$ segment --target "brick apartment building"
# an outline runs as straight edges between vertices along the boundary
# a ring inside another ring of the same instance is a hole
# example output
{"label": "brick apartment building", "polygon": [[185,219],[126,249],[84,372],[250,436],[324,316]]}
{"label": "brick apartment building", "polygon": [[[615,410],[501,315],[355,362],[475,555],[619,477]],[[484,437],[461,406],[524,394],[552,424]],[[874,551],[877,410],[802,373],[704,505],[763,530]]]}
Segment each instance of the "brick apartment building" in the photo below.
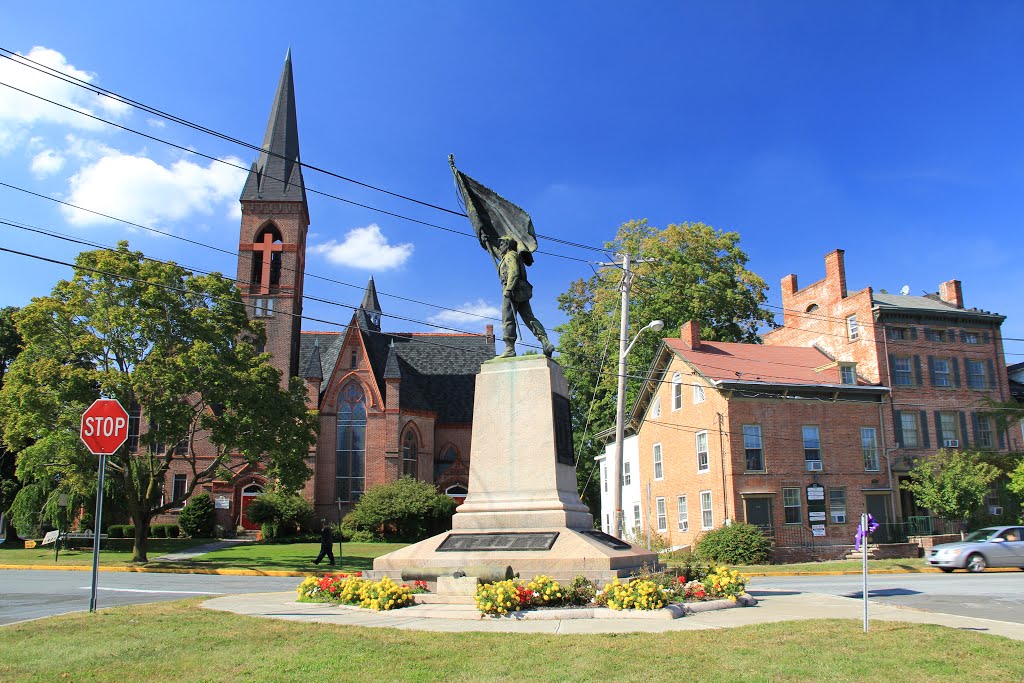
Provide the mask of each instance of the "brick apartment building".
{"label": "brick apartment building", "polygon": [[1009,401],[1011,394],[1000,329],[1005,316],[966,306],[960,280],[942,282],[937,292],[924,295],[892,294],[867,287],[853,293],[847,290],[843,250],[835,250],[825,257],[825,278],[800,289],[794,273],[782,279],[783,326],[765,335],[764,344],[816,347],[864,381],[891,387],[891,398],[883,413],[884,440],[894,479],[894,491],[898,496],[898,518],[927,513],[899,485],[916,460],[933,454],[940,448],[967,448],[1002,451],[1022,442],[1019,424],[1008,434],[999,429],[988,408],[988,401]]}
{"label": "brick apartment building", "polygon": [[[281,74],[263,144],[264,151],[252,165],[240,197],[242,211],[237,281],[251,314],[264,322],[271,363],[282,372],[282,383],[297,375],[306,381],[309,408],[320,410],[319,440],[307,461],[313,473],[303,492],[314,503],[317,517],[339,520],[368,488],[409,474],[458,499],[466,496],[475,378],[481,363],[496,354],[492,325],[482,335],[384,332],[381,327],[382,309],[371,277],[363,299],[344,332],[318,332],[301,330],[307,232],[310,221],[301,167],[290,52]],[[243,515],[247,506],[269,484],[263,473],[235,460],[234,477],[202,487],[218,502],[218,521],[226,528],[256,528]],[[190,471],[183,461],[174,461],[164,491],[178,499],[189,484]],[[157,521],[175,521],[175,512]],[[136,435],[141,420],[133,415]]]}

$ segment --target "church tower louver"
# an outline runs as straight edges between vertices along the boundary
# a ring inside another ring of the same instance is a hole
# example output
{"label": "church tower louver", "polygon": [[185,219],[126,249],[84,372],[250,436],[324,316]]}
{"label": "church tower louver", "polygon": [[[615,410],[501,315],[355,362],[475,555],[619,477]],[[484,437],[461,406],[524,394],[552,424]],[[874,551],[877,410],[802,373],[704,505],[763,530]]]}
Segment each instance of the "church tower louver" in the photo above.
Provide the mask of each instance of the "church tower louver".
{"label": "church tower louver", "polygon": [[250,316],[264,321],[267,339],[267,350],[272,354],[274,366],[283,372],[282,382],[287,383],[289,377],[299,375],[300,338],[306,241],[309,215],[301,167],[291,55],[289,49],[281,74],[259,156],[251,167],[240,198],[242,216],[240,233],[237,281]]}

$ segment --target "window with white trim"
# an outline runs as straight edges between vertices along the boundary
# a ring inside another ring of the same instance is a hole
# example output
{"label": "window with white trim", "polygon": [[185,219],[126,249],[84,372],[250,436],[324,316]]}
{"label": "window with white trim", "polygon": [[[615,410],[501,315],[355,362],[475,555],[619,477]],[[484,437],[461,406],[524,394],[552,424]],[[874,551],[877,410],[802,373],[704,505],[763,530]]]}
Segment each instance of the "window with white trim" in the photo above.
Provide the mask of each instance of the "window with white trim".
{"label": "window with white trim", "polygon": [[908,411],[903,411],[900,415],[903,442],[903,446],[907,448],[918,448],[920,443],[918,416],[916,412]]}
{"label": "window with white trim", "polygon": [[666,502],[664,497],[658,497],[656,500],[657,528],[658,532],[663,532],[667,531],[667,517]]}
{"label": "window with white trim", "polygon": [[663,470],[662,453],[662,445],[659,443],[653,445],[654,478],[657,480],[663,479],[664,474]]}
{"label": "window with white trim", "polygon": [[651,418],[659,418],[661,415],[661,405],[660,396],[654,400],[651,409]]}
{"label": "window with white trim", "polygon": [[634,528],[638,534],[641,529],[641,508],[639,504],[634,504],[633,508],[634,524]]}
{"label": "window with white trim", "polygon": [[697,468],[698,472],[705,472],[709,471],[708,433],[705,431],[695,434],[696,444]]}
{"label": "window with white trim", "polygon": [[977,333],[962,331],[962,342],[966,344],[970,344],[975,345],[979,343],[979,337]]}
{"label": "window with white trim", "polygon": [[880,471],[879,463],[877,433],[876,428],[861,428],[860,430],[865,471]]}
{"label": "window with white trim", "polygon": [[187,475],[183,474],[176,474],[173,476],[172,489],[172,500],[176,509],[185,505],[185,496],[187,485]]}
{"label": "window with white trim", "polygon": [[844,488],[829,488],[829,506],[831,522],[835,524],[842,524],[847,522],[846,492]]}
{"label": "window with white trim", "polygon": [[601,476],[603,487],[604,492],[608,492],[608,486],[607,467],[602,465],[601,472]]}
{"label": "window with white trim", "polygon": [[934,358],[932,361],[933,383],[936,386],[948,387],[951,386],[950,376],[950,363],[949,359],[943,358]]}
{"label": "window with white trim", "polygon": [[622,481],[621,484],[623,486],[629,486],[631,483],[631,469],[629,460],[624,460],[623,463]]}
{"label": "window with white trim", "polygon": [[764,457],[762,443],[761,429],[760,425],[743,425],[743,437],[747,471],[765,471]]}
{"label": "window with white trim", "polygon": [[677,372],[673,374],[672,381],[672,410],[675,411],[680,410],[682,406],[682,379],[680,373]]}
{"label": "window with white trim", "polygon": [[704,402],[705,398],[705,390],[703,386],[699,384],[695,383],[693,386],[693,400],[694,404],[698,404]]}
{"label": "window with white trim", "polygon": [[965,368],[968,387],[975,389],[984,389],[987,387],[985,362],[978,360],[965,359]]}
{"label": "window with white trim", "polygon": [[820,430],[818,426],[802,426],[802,432],[803,446],[805,458],[805,466],[807,471],[822,471],[822,464],[820,434]]}
{"label": "window with white trim", "polygon": [[857,385],[856,368],[856,364],[850,364],[844,363],[839,365],[840,379],[840,383],[844,385]]}
{"label": "window with white trim", "polygon": [[942,412],[939,416],[939,426],[941,433],[943,442],[942,447],[946,447],[955,448],[959,447],[960,437],[959,426],[956,413],[948,412]]}
{"label": "window with white trim", "polygon": [[702,529],[707,530],[712,529],[714,525],[713,520],[712,497],[712,491],[702,491],[700,494],[701,516]]}
{"label": "window with white trim", "polygon": [[847,317],[846,322],[849,342],[856,341],[859,337],[859,327],[856,314]]}
{"label": "window with white trim", "polygon": [[688,531],[688,504],[686,495],[677,495],[677,522],[678,530],[684,532]]}
{"label": "window with white trim", "polygon": [[908,356],[894,356],[893,373],[893,381],[896,386],[910,386],[914,383],[913,376],[912,359]]}
{"label": "window with white trim", "polygon": [[784,515],[785,524],[799,524],[802,522],[801,513],[802,504],[800,491],[800,487],[784,487],[782,490],[783,495]]}
{"label": "window with white trim", "polygon": [[992,419],[986,415],[976,415],[974,419],[976,427],[975,434],[975,444],[980,448],[994,448]]}

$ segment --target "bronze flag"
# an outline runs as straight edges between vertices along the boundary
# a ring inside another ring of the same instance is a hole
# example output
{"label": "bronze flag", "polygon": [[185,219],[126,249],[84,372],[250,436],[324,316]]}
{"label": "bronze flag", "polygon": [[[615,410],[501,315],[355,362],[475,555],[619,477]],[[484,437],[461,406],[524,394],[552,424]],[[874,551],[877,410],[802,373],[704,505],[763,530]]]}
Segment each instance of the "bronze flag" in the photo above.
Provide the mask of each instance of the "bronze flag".
{"label": "bronze flag", "polygon": [[502,237],[509,236],[514,238],[518,244],[520,255],[526,265],[532,265],[533,261],[532,253],[537,249],[537,240],[531,217],[526,211],[457,169],[455,165],[453,155],[449,155],[449,160],[457,185],[465,204],[467,214],[482,247],[497,258],[497,242]]}

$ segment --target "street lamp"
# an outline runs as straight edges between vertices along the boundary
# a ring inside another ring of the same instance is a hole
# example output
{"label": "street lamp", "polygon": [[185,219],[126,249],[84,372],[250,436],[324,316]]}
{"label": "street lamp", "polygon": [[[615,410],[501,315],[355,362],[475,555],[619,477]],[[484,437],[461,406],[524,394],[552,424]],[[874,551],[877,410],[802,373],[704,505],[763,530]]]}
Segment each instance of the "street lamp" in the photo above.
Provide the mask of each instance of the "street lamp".
{"label": "street lamp", "polygon": [[621,320],[616,421],[616,434],[615,447],[609,475],[611,479],[614,522],[613,530],[620,539],[624,535],[622,503],[622,475],[626,373],[626,357],[631,350],[642,333],[648,330],[659,331],[664,328],[664,322],[660,320],[651,321],[637,333],[631,342],[627,346],[626,341],[628,333],[628,305],[624,304]]}

